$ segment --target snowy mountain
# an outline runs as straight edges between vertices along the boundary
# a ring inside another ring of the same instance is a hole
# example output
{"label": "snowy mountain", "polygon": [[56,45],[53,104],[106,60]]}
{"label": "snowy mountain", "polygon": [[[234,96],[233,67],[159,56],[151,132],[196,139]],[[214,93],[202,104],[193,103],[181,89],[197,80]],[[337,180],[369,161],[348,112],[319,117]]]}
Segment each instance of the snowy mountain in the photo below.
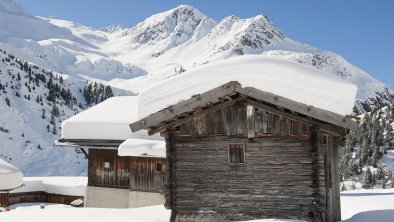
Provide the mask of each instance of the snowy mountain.
{"label": "snowy mountain", "polygon": [[[113,95],[112,88],[74,78],[70,76],[49,71],[20,59],[9,53],[0,49],[0,114],[0,158],[16,165],[26,175],[85,175],[87,163],[83,154],[78,150],[71,148],[67,149],[54,147],[54,142],[60,135],[60,126],[63,120],[81,111],[90,104],[94,104]],[[133,93],[115,89],[115,95],[130,95]]]}
{"label": "snowy mountain", "polygon": [[[264,15],[259,15],[252,18],[242,19],[235,16],[229,16],[219,21],[211,19],[198,10],[188,5],[182,5],[168,11],[151,16],[133,27],[128,28],[114,25],[99,29],[95,29],[77,23],[56,18],[40,17],[29,14],[13,0],[0,0],[0,47],[4,61],[0,64],[2,72],[0,79],[2,85],[8,85],[0,100],[1,110],[8,114],[0,116],[0,127],[7,129],[8,133],[0,132],[1,152],[2,158],[7,159],[22,169],[27,176],[39,173],[43,175],[60,174],[80,174],[82,167],[56,167],[63,170],[50,170],[46,167],[25,165],[27,156],[17,155],[30,147],[37,161],[43,156],[49,157],[55,161],[60,157],[69,159],[69,165],[75,166],[74,162],[81,161],[74,158],[74,153],[63,154],[70,151],[46,152],[37,152],[32,148],[40,145],[49,150],[53,148],[51,144],[57,136],[47,132],[48,116],[44,119],[38,118],[43,108],[49,116],[54,105],[50,103],[36,104],[33,100],[37,97],[47,98],[50,88],[44,87],[47,82],[35,87],[38,91],[18,91],[21,97],[15,96],[16,90],[25,89],[26,80],[22,76],[29,74],[24,70],[18,70],[16,61],[27,61],[29,66],[39,68],[48,81],[48,72],[57,77],[63,76],[65,91],[69,90],[76,99],[72,108],[59,106],[67,101],[57,100],[61,114],[57,119],[57,128],[60,121],[81,110],[77,105],[86,108],[88,102],[98,102],[97,99],[85,98],[83,92],[87,80],[114,87],[115,95],[141,93],[153,84],[172,78],[185,72],[190,72],[200,66],[230,58],[250,54],[261,54],[298,63],[324,71],[328,75],[335,75],[358,85],[357,100],[354,112],[359,114],[381,105],[394,102],[394,88],[376,80],[362,70],[349,63],[341,56],[329,51],[319,49],[290,39]],[[25,129],[24,135],[30,143],[25,143],[24,139],[16,139],[18,134],[22,134],[19,129]],[[20,84],[16,80],[19,72],[21,76]],[[7,106],[6,97],[10,100],[11,106]],[[29,95],[31,100],[23,99]]]}

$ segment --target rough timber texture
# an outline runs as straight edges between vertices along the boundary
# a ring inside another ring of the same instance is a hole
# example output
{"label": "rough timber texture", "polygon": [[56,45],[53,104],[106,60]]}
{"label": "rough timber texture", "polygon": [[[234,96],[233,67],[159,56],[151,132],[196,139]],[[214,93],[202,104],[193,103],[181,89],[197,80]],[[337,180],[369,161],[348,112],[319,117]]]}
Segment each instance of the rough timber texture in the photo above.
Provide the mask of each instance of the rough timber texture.
{"label": "rough timber texture", "polygon": [[9,206],[9,193],[7,192],[0,192],[0,207],[5,207]]}
{"label": "rough timber texture", "polygon": [[239,100],[234,104],[217,109],[212,109],[212,111],[189,120],[181,124],[180,123],[178,135],[185,136],[199,137],[204,136],[217,136],[221,135],[234,136],[257,137],[271,134],[290,135],[310,135],[310,125],[306,124],[294,119],[268,111],[258,107],[253,107],[251,116],[247,117],[247,107],[251,107],[243,100]]}
{"label": "rough timber texture", "polygon": [[[318,124],[314,126],[314,121],[286,114],[281,110],[260,106],[249,101],[240,99],[221,107],[214,107],[179,124],[166,129],[163,134],[166,138],[168,167],[168,184],[166,188],[166,207],[172,210],[171,221],[214,221],[245,220],[267,218],[301,219],[317,222],[330,222],[339,220],[339,191],[337,183],[337,162],[336,157],[337,139],[326,132],[321,131]],[[230,144],[243,144],[245,148],[245,163],[229,163],[229,150]]]}
{"label": "rough timber texture", "polygon": [[[314,200],[312,184],[312,158],[310,150],[310,136],[286,137],[276,136],[261,138],[257,138],[252,142],[246,139],[224,137],[210,138],[201,138],[194,140],[177,138],[175,143],[176,157],[176,193],[175,204],[177,213],[189,212],[210,211],[216,212],[229,220],[242,220],[258,218],[288,218],[307,219],[311,210],[314,209]],[[230,143],[245,143],[246,151],[246,164],[238,165],[228,165],[228,147]],[[318,176],[321,185],[319,189],[319,209],[325,209],[325,191],[324,156],[321,152],[318,157],[320,161],[319,164],[321,169]]]}
{"label": "rough timber texture", "polygon": [[79,199],[84,200],[84,196],[74,196],[57,194],[49,193],[41,191],[34,191],[32,192],[14,193],[10,193],[7,200],[9,205],[17,204],[19,203],[40,202],[54,203],[65,204],[69,205],[72,201]]}
{"label": "rough timber texture", "polygon": [[[166,180],[166,168],[167,162],[165,158],[135,157],[121,157],[117,155],[117,150],[105,149],[89,149],[88,186],[121,188],[139,191],[149,191],[164,192],[164,188]],[[161,165],[161,171],[157,171],[156,166],[159,162]],[[109,168],[104,167],[106,162],[109,163]]]}
{"label": "rough timber texture", "polygon": [[326,145],[326,172],[327,178],[326,182],[327,186],[327,209],[328,207],[327,221],[341,221],[340,196],[339,178],[338,161],[338,139],[335,137],[328,137]]}

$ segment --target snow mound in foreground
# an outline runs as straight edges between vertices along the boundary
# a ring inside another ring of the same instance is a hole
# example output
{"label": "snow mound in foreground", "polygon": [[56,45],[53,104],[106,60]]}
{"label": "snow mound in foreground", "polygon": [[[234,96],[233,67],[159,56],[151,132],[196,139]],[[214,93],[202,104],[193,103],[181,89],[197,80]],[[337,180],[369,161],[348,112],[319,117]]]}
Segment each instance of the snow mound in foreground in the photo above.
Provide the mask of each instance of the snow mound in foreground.
{"label": "snow mound in foreground", "polygon": [[1,159],[0,160],[0,191],[9,190],[10,190],[14,189],[23,185],[23,176],[21,172],[15,167]]}
{"label": "snow mound in foreground", "polygon": [[138,96],[138,116],[142,118],[195,95],[203,93],[231,81],[238,81],[244,87],[253,87],[263,91],[269,92],[299,102],[336,113],[342,115],[351,114],[357,90],[356,86],[339,78],[318,70],[297,63],[263,55],[245,55],[239,57],[228,59],[203,66],[183,73],[168,80],[164,81],[152,86]]}

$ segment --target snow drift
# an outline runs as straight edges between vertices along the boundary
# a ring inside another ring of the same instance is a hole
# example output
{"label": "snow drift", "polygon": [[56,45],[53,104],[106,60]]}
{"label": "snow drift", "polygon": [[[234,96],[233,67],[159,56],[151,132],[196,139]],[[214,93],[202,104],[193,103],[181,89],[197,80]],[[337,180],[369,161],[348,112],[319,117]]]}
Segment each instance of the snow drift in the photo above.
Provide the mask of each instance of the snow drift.
{"label": "snow drift", "polygon": [[21,172],[15,167],[1,159],[0,160],[0,191],[5,191],[14,189],[19,187],[23,185],[23,176]]}

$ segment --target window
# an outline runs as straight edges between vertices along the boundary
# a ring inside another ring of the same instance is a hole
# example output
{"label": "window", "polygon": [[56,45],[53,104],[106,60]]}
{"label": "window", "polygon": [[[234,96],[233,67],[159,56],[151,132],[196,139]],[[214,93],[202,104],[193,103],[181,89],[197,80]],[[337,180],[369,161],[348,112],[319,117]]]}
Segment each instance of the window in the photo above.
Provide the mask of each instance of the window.
{"label": "window", "polygon": [[156,163],[156,171],[161,172],[162,170],[162,164],[160,163]]}
{"label": "window", "polygon": [[232,164],[240,164],[245,163],[245,149],[244,144],[230,144],[229,147],[229,163]]}
{"label": "window", "polygon": [[110,163],[108,162],[104,162],[104,167],[105,169],[109,169],[110,167]]}

